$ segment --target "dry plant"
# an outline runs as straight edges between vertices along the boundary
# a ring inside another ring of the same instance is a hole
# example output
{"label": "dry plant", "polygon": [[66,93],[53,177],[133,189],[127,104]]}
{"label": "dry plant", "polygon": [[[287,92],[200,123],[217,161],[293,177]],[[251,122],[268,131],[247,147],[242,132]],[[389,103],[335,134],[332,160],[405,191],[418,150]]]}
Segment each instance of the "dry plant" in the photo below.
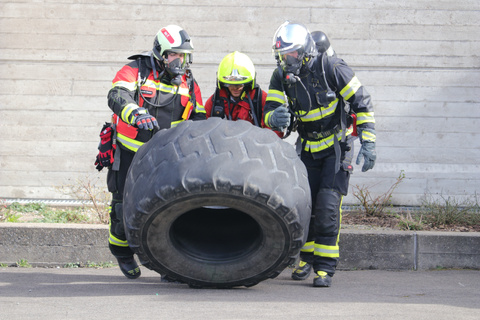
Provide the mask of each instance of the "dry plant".
{"label": "dry plant", "polygon": [[[108,224],[109,216],[109,207],[110,194],[102,182],[99,183],[100,176],[93,177],[89,176],[84,176],[84,177],[77,179],[74,184],[65,184],[56,188],[56,190],[64,194],[72,197],[85,203],[91,203],[93,209],[100,223]],[[97,186],[101,184],[101,187]]]}
{"label": "dry plant", "polygon": [[466,199],[461,200],[453,196],[446,197],[441,194],[439,199],[434,199],[433,195],[425,194],[420,211],[427,217],[426,221],[434,227],[449,225],[476,225],[480,224],[480,205],[477,193],[476,194]]}
{"label": "dry plant", "polygon": [[399,175],[394,184],[384,193],[377,196],[373,196],[369,190],[372,186],[368,187],[364,185],[360,186],[356,185],[353,186],[353,195],[360,203],[363,208],[363,211],[366,216],[377,217],[381,217],[385,215],[385,211],[386,207],[390,205],[390,200],[394,191],[403,180],[405,178],[405,174],[403,170],[402,170]]}
{"label": "dry plant", "polygon": [[413,215],[409,212],[402,214],[398,216],[400,220],[398,224],[399,228],[402,230],[423,230],[424,228],[423,219],[423,215]]}

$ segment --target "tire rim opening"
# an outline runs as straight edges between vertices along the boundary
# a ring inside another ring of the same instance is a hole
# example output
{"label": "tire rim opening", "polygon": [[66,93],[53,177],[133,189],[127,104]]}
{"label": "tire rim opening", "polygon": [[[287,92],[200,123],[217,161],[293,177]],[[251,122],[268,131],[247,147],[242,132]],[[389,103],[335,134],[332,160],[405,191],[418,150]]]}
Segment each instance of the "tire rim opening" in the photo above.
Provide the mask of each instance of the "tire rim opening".
{"label": "tire rim opening", "polygon": [[242,258],[256,250],[262,241],[263,235],[261,227],[250,215],[238,210],[226,207],[202,207],[187,212],[176,219],[173,223],[170,229],[170,238],[173,244],[177,249],[190,256],[198,260],[214,262],[223,262]]}

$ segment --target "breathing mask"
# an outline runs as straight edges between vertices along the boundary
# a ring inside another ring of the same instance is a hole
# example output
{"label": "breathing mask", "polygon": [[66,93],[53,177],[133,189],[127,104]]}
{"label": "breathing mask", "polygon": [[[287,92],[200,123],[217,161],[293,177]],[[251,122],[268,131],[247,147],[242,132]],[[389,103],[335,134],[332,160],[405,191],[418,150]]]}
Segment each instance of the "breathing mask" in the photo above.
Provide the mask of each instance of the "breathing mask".
{"label": "breathing mask", "polygon": [[170,62],[166,63],[166,70],[172,79],[171,82],[174,85],[180,85],[182,81],[182,77],[185,73],[185,64],[180,58],[176,58]]}

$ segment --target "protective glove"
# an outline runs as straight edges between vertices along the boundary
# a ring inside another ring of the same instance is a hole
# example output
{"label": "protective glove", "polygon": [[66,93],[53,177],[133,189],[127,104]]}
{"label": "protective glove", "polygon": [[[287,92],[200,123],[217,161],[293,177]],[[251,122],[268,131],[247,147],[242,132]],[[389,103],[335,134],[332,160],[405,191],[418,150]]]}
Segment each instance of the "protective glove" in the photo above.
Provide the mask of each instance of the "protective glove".
{"label": "protective glove", "polygon": [[110,125],[105,124],[101,131],[100,136],[101,140],[98,147],[99,152],[96,157],[95,165],[97,170],[100,171],[105,167],[110,167],[112,164],[114,159],[113,156],[113,148],[112,139],[113,131]]}
{"label": "protective glove", "polygon": [[97,155],[96,160],[94,164],[95,165],[97,170],[100,171],[105,167],[107,167],[111,166],[112,162],[111,159],[113,158],[112,154],[112,150],[111,149],[105,152],[99,152]]}
{"label": "protective glove", "polygon": [[364,163],[362,168],[362,172],[365,172],[373,168],[375,164],[376,159],[375,142],[367,141],[364,140],[361,145],[361,146],[356,162],[357,165],[360,165],[362,156],[364,159]]}
{"label": "protective glove", "polygon": [[272,129],[277,129],[281,131],[282,131],[290,125],[290,118],[291,116],[288,110],[284,105],[281,106],[276,108],[272,113],[269,120],[268,119],[268,123]]}
{"label": "protective glove", "polygon": [[151,130],[155,127],[159,130],[160,129],[157,121],[156,118],[149,114],[148,115],[148,111],[144,108],[139,108],[134,111],[134,115],[133,122],[139,129],[144,130]]}

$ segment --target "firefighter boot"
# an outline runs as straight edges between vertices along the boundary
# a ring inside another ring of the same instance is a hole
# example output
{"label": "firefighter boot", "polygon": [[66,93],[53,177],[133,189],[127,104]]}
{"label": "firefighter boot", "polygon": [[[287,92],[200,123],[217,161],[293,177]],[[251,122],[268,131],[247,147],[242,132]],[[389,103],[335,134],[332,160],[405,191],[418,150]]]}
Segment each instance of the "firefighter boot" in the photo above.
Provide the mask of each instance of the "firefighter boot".
{"label": "firefighter boot", "polygon": [[313,286],[316,287],[329,287],[331,286],[332,276],[330,276],[327,272],[323,271],[317,271],[313,282]]}
{"label": "firefighter boot", "polygon": [[291,276],[293,280],[304,280],[308,278],[312,270],[312,265],[308,263],[301,260],[300,259],[299,266],[299,267],[294,269]]}
{"label": "firefighter boot", "polygon": [[130,279],[134,279],[138,278],[141,274],[141,272],[139,267],[135,260],[132,255],[132,257],[124,258],[118,258],[117,256],[117,259],[120,269],[125,276]]}

